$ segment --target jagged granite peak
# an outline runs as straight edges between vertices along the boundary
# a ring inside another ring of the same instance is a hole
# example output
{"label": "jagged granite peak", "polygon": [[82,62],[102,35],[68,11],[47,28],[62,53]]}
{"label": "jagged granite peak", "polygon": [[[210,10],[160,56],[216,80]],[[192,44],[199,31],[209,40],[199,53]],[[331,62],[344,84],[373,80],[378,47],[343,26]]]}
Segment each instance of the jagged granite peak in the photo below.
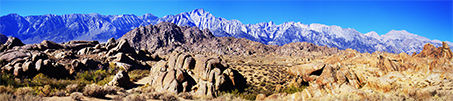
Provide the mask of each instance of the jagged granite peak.
{"label": "jagged granite peak", "polygon": [[[149,13],[141,16],[131,14],[115,15],[102,15],[94,13],[90,14],[76,14],[56,15],[52,14],[29,16],[21,16],[17,14],[11,14],[0,17],[0,32],[8,36],[13,36],[19,38],[25,43],[38,43],[44,40],[49,40],[57,42],[63,42],[73,40],[97,40],[104,42],[110,38],[118,38],[133,29],[140,26],[145,26],[151,24],[157,24],[161,22],[171,22],[181,26],[195,26],[201,29],[209,29],[215,37],[228,37],[245,38],[254,41],[270,45],[283,45],[294,42],[309,42],[321,46],[336,47],[339,49],[344,49],[351,48],[363,52],[386,51],[392,53],[399,53],[403,52],[411,54],[414,52],[420,52],[424,44],[429,43],[439,47],[443,44],[438,40],[433,40],[404,31],[398,31],[394,30],[380,37],[378,33],[371,35],[363,34],[352,28],[343,28],[339,26],[332,25],[332,26],[321,24],[303,24],[299,22],[288,22],[278,25],[272,22],[266,22],[254,24],[244,24],[237,20],[228,20],[220,17],[216,17],[203,9],[195,9],[195,10],[174,15],[168,15],[161,18],[155,16]],[[450,41],[446,43],[453,45]]]}
{"label": "jagged granite peak", "polygon": [[[318,46],[312,43],[302,42],[298,42],[285,45],[281,46],[273,45],[268,45],[243,38],[223,37],[216,37],[207,29],[201,30],[197,27],[183,26],[177,26],[176,24],[168,22],[162,22],[155,25],[141,26],[132,30],[124,35],[119,40],[125,39],[129,41],[128,43],[137,50],[147,50],[151,52],[159,55],[163,55],[168,54],[174,51],[183,51],[192,53],[203,54],[207,54],[236,55],[260,55],[279,54],[283,56],[302,56],[315,57],[319,55],[333,54],[338,52],[338,48],[331,48],[324,46]],[[312,52],[322,52],[318,54],[312,54]]]}

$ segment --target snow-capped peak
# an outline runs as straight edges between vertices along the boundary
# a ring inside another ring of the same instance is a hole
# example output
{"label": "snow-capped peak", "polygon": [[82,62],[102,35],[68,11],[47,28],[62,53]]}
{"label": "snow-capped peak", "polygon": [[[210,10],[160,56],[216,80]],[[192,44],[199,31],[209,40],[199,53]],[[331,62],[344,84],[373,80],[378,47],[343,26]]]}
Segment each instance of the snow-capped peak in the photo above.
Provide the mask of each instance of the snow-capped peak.
{"label": "snow-capped peak", "polygon": [[379,36],[375,31],[371,31],[365,34],[366,36],[375,37],[379,37]]}

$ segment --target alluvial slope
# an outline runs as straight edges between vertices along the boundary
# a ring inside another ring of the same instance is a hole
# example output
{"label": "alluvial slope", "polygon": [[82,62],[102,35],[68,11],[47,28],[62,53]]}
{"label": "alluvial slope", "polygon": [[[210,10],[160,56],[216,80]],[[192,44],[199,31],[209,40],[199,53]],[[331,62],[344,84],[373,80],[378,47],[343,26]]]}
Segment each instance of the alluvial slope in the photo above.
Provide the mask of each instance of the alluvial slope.
{"label": "alluvial slope", "polygon": [[[424,44],[430,43],[436,46],[441,46],[441,41],[433,40],[404,31],[391,31],[384,35],[380,36],[374,32],[363,34],[351,28],[343,28],[334,25],[330,26],[319,24],[303,24],[299,22],[288,22],[278,25],[272,22],[266,22],[255,24],[243,24],[237,20],[227,20],[223,18],[217,17],[201,9],[196,9],[190,12],[185,12],[175,15],[169,15],[159,18],[151,14],[147,14],[140,16],[126,14],[122,15],[79,14],[55,15],[47,14],[49,15],[27,16],[23,17],[16,14],[9,14],[0,18],[0,32],[9,36],[13,36],[23,40],[24,43],[37,43],[43,40],[49,40],[58,42],[62,42],[72,40],[98,40],[102,42],[112,37],[116,38],[120,37],[130,30],[143,25],[156,24],[160,22],[171,22],[181,26],[195,26],[201,29],[209,29],[214,36],[221,37],[225,36],[228,37],[245,38],[254,41],[274,45],[282,45],[294,42],[309,42],[321,46],[336,47],[339,49],[344,49],[351,48],[363,52],[385,51],[393,53],[398,53],[405,52],[411,54],[414,52],[420,52]],[[451,45],[453,43],[447,42]]]}

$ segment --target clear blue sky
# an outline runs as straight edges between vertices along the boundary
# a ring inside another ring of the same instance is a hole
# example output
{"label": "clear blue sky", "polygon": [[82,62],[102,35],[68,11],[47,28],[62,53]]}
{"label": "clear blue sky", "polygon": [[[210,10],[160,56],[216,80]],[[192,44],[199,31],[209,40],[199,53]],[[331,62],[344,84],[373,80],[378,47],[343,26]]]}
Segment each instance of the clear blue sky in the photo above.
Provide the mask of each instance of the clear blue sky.
{"label": "clear blue sky", "polygon": [[54,0],[0,0],[0,13],[2,16],[11,13],[17,13],[23,16],[32,15],[55,14],[60,15],[74,13],[99,13],[105,15],[110,15],[129,14],[142,15],[146,13],[151,13],[159,17],[172,14],[172,15],[191,11],[197,8],[202,8],[217,17],[222,17],[229,20],[236,19],[245,24],[252,24],[272,21],[277,24],[292,21],[304,23],[304,24],[317,23],[329,25],[337,25],[346,28],[353,28],[362,33],[366,33],[371,31],[375,31],[380,35],[385,34],[391,30],[407,30],[408,32],[434,39],[453,42],[452,13],[452,0],[422,1],[407,1],[403,0],[395,1],[357,1],[353,0],[343,1],[333,1],[329,0],[325,1],[268,1],[259,1],[255,0],[249,1],[206,1],[202,0],[192,1],[161,1],[139,0],[126,1],[124,0],[96,0],[92,1],[86,0],[64,0],[60,1]]}

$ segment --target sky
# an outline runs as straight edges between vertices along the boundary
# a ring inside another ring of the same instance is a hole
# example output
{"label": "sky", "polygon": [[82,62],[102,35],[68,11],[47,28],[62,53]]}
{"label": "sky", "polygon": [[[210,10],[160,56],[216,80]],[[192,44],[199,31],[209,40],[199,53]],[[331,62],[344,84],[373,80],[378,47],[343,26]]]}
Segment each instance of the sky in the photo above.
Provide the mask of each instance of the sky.
{"label": "sky", "polygon": [[324,0],[320,1],[302,0],[286,0],[282,1],[270,0],[263,1],[257,0],[238,1],[238,0],[221,1],[205,0],[172,0],[168,1],[154,0],[56,0],[0,0],[0,15],[3,16],[12,13],[16,13],[22,16],[50,14],[55,14],[59,15],[75,13],[89,14],[90,13],[97,13],[105,15],[116,15],[127,14],[142,15],[149,13],[159,17],[167,15],[175,15],[184,12],[189,12],[197,8],[201,8],[217,17],[221,17],[230,20],[235,19],[240,21],[244,24],[253,24],[272,21],[277,24],[294,21],[306,24],[316,23],[328,25],[336,25],[345,28],[352,28],[364,34],[371,31],[376,31],[380,36],[392,30],[405,30],[411,33],[426,37],[430,39],[434,39],[453,42],[453,33],[452,0],[419,0],[415,1],[407,0],[400,0],[396,1],[388,0],[381,1],[367,0],[363,1],[351,0],[341,1],[343,0]]}

